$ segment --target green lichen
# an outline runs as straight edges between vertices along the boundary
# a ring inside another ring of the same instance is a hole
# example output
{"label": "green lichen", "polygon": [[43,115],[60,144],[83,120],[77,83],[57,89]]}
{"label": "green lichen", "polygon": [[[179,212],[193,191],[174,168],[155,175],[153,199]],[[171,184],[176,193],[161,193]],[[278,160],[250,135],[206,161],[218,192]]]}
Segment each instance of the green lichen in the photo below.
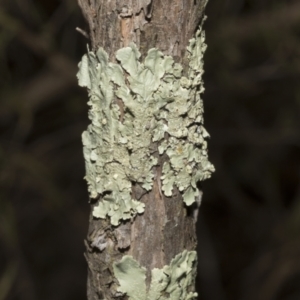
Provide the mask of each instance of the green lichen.
{"label": "green lichen", "polygon": [[137,261],[136,261],[130,256],[125,255],[119,262],[113,264],[113,268],[116,279],[117,278],[120,285],[118,291],[129,296],[130,296],[129,300],[139,300],[146,299],[146,282],[145,284],[146,276],[146,269],[141,267],[140,266]]}
{"label": "green lichen", "polygon": [[179,254],[171,261],[170,265],[165,266],[161,269],[155,268],[151,271],[151,282],[149,290],[147,291],[145,280],[146,280],[146,269],[142,267],[131,256],[125,255],[120,261],[113,264],[114,274],[120,284],[118,291],[128,296],[130,300],[183,300],[194,299],[197,297],[197,293],[188,291],[190,287],[193,287],[196,273],[196,266],[197,256],[195,251],[189,251],[185,250]]}
{"label": "green lichen", "polygon": [[[195,198],[198,194],[196,183],[209,177],[214,169],[207,156],[207,144],[205,140],[208,136],[203,126],[203,105],[200,95],[204,90],[202,81],[203,67],[203,56],[206,46],[204,42],[204,33],[199,29],[187,48],[187,58],[189,62],[187,77],[183,76],[183,67],[179,64],[174,62],[173,58],[165,55],[157,49],[150,49],[144,61],[140,61],[141,56],[135,44],[118,50],[116,54],[117,63],[110,63],[106,52],[100,47],[96,53],[90,51],[83,57],[79,67],[78,78],[80,86],[87,87],[89,94],[89,116],[91,123],[83,134],[84,155],[86,166],[86,178],[91,199],[101,196],[98,205],[94,207],[93,216],[100,218],[110,217],[112,225],[119,225],[121,220],[129,219],[144,211],[144,204],[133,198],[131,193],[132,183],[138,183],[148,191],[152,189],[154,175],[152,169],[158,162],[151,144],[156,141],[159,154],[166,154],[170,159],[163,164],[162,189],[166,196],[171,196],[174,185],[182,192],[184,201],[188,206],[195,202]],[[118,101],[122,100],[124,107],[121,112]]]}

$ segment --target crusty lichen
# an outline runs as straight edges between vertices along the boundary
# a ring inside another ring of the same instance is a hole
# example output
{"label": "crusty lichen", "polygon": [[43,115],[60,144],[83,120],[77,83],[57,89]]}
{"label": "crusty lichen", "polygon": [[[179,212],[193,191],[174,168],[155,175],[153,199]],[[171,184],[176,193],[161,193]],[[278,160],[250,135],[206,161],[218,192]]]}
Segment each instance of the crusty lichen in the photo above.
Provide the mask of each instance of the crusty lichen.
{"label": "crusty lichen", "polygon": [[118,291],[128,296],[129,300],[183,300],[194,299],[197,297],[197,293],[193,292],[189,292],[189,288],[193,287],[196,273],[196,266],[197,256],[195,251],[189,251],[185,250],[179,254],[171,261],[170,265],[165,266],[161,269],[155,268],[151,271],[151,283],[148,291],[146,287],[146,269],[140,266],[131,256],[125,255],[119,262],[115,262],[113,265],[114,274],[120,284]]}
{"label": "crusty lichen", "polygon": [[[118,225],[122,219],[126,220],[144,211],[144,204],[132,198],[131,191],[132,183],[138,183],[148,191],[152,189],[154,175],[152,169],[157,163],[157,155],[153,156],[155,149],[149,146],[155,141],[158,145],[158,150],[160,155],[165,153],[170,159],[163,164],[162,187],[165,196],[171,196],[174,184],[183,194],[183,199],[186,204],[190,205],[195,202],[195,198],[198,194],[196,183],[209,177],[214,169],[207,156],[207,145],[205,138],[209,137],[203,126],[203,105],[200,95],[204,90],[202,81],[203,67],[203,56],[206,46],[204,42],[204,32],[199,29],[187,48],[187,57],[189,64],[186,76],[183,76],[183,67],[179,64],[174,62],[173,58],[165,55],[157,49],[150,49],[144,61],[140,61],[141,55],[134,43],[116,52],[117,63],[109,62],[107,53],[100,47],[96,53],[90,51],[83,57],[79,67],[78,78],[80,86],[88,87],[89,95],[89,116],[91,123],[83,134],[84,155],[86,164],[86,178],[91,199],[96,198],[100,195],[101,199],[94,208],[93,215],[99,218],[105,218],[109,216],[113,225]],[[123,102],[124,109],[120,110],[118,99]]]}

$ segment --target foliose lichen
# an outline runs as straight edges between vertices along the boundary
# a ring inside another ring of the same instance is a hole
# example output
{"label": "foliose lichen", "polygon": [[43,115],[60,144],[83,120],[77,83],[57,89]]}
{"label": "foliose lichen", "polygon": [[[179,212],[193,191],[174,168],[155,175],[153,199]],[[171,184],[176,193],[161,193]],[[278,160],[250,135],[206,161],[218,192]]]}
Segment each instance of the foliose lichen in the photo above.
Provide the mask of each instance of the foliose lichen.
{"label": "foliose lichen", "polygon": [[[78,79],[80,86],[87,87],[89,94],[89,116],[91,123],[83,134],[84,155],[86,166],[86,177],[90,198],[96,198],[100,195],[101,199],[94,208],[93,213],[94,217],[103,218],[110,217],[112,225],[118,225],[121,220],[126,220],[144,211],[144,204],[133,198],[131,193],[132,183],[138,183],[147,191],[152,190],[153,180],[153,167],[158,163],[157,158],[158,154],[154,155],[157,149],[160,155],[166,154],[169,160],[163,164],[162,177],[162,189],[165,196],[171,196],[174,185],[182,192],[184,201],[188,206],[195,202],[195,197],[199,194],[196,183],[209,177],[214,170],[213,166],[208,160],[206,139],[209,135],[203,127],[203,104],[200,96],[204,89],[202,80],[203,68],[203,55],[206,48],[204,41],[204,32],[199,29],[187,48],[188,69],[183,77],[183,66],[175,62],[171,56],[166,56],[156,48],[150,49],[142,63],[140,59],[141,55],[135,44],[118,50],[116,54],[117,63],[109,62],[108,54],[100,47],[96,53],[89,51],[82,59],[79,65]],[[150,147],[153,143],[157,143],[158,148]],[[123,102],[123,109],[118,105],[119,101]]]}
{"label": "foliose lichen", "polygon": [[196,267],[197,255],[195,251],[189,251],[185,250],[179,254],[171,261],[170,265],[165,266],[161,269],[155,268],[151,271],[151,282],[150,287],[147,292],[146,283],[146,269],[140,266],[131,256],[125,255],[119,262],[115,262],[113,265],[114,274],[120,284],[118,291],[128,296],[130,300],[183,300],[196,299],[197,293],[188,291],[190,286],[194,286],[194,282],[196,273]]}

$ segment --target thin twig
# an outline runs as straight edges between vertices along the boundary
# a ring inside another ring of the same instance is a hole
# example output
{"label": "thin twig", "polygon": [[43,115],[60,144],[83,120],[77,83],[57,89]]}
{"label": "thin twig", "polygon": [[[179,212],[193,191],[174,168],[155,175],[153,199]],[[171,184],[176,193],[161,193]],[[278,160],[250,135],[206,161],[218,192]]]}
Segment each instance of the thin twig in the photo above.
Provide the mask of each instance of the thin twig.
{"label": "thin twig", "polygon": [[74,28],[77,29],[75,30],[82,34],[85,38],[89,39],[89,34],[85,31],[82,29],[78,27]]}

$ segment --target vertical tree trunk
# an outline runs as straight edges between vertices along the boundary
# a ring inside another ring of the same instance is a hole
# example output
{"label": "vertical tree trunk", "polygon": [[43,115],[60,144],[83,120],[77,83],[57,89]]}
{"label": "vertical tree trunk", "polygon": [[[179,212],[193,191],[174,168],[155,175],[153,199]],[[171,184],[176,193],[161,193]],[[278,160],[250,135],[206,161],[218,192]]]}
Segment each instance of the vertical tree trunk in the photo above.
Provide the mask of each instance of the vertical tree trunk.
{"label": "vertical tree trunk", "polygon": [[198,28],[204,18],[205,0],[79,0],[79,4],[89,25],[92,50],[83,57],[78,75],[79,85],[87,87],[89,92],[90,118],[92,123],[83,135],[84,152],[87,172],[86,177],[89,188],[92,209],[86,246],[86,258],[89,266],[88,283],[88,299],[146,299],[195,299],[194,282],[196,263],[196,245],[195,222],[201,197],[198,187],[198,182],[210,176],[213,166],[207,161],[206,139],[208,135],[202,125],[203,106],[199,95],[203,90],[201,76],[203,72],[202,57],[205,48],[203,31]]}

